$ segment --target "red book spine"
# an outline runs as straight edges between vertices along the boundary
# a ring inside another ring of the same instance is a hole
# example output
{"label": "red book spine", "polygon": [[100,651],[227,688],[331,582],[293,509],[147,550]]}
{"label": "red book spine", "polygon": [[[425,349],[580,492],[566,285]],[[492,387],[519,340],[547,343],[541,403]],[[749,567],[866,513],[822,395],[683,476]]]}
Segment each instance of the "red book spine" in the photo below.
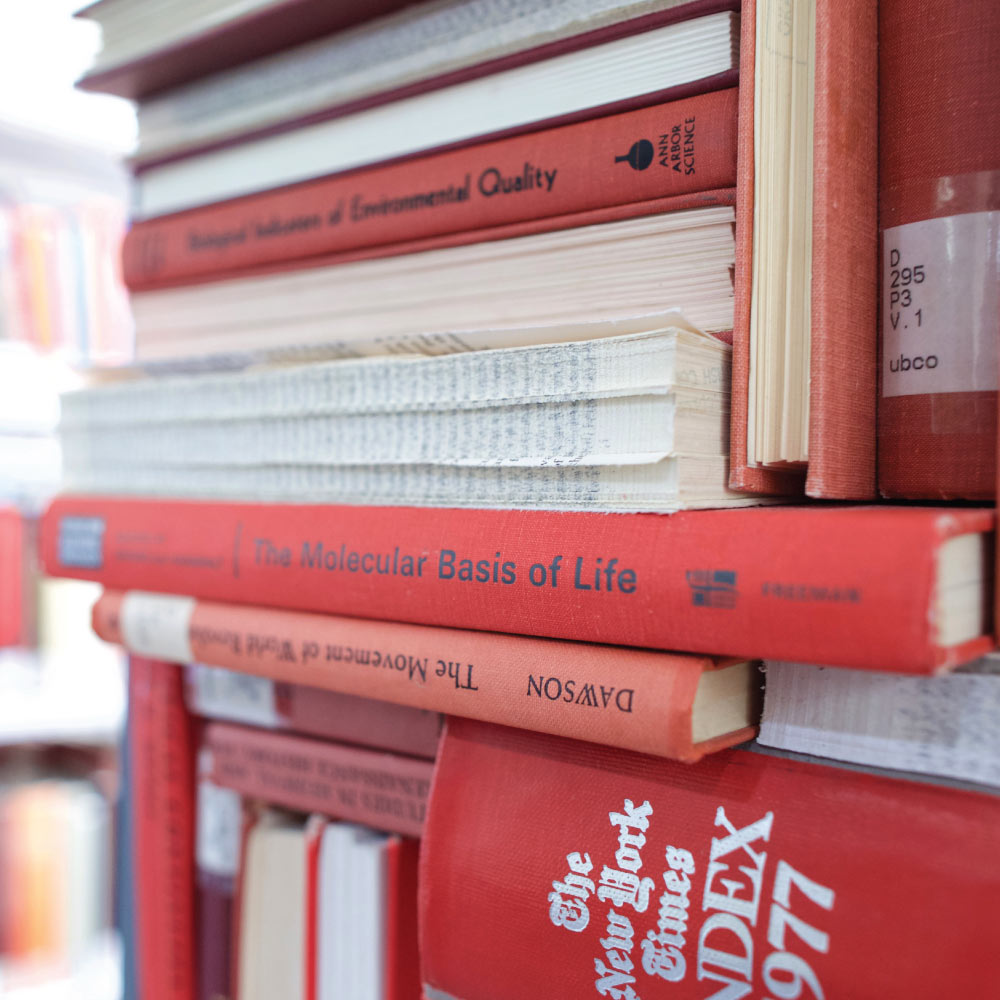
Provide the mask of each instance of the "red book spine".
{"label": "red book spine", "polygon": [[988,635],[947,649],[939,646],[933,612],[939,548],[952,536],[993,530],[992,510],[876,507],[770,507],[684,512],[668,516],[519,511],[250,504],[63,496],[52,502],[42,520],[43,562],[49,574],[95,580],[108,587],[193,595],[202,599],[627,645],[917,673],[933,671],[975,657],[992,647]]}
{"label": "red book spine", "polygon": [[[107,592],[93,605],[92,626],[100,637],[140,653],[168,657],[181,643],[185,659],[235,670],[237,684],[266,683],[268,679],[301,681],[309,687],[293,686],[299,708],[296,730],[326,736],[339,731],[341,740],[409,752],[388,726],[394,713],[402,725],[418,724],[424,736],[416,754],[434,759],[439,733],[437,719],[411,718],[405,714],[420,708],[598,742],[687,761],[754,736],[749,726],[704,738],[696,737],[694,710],[703,673],[730,664],[703,657],[491,633],[191,601],[187,598]],[[229,721],[257,723],[262,717],[224,712]],[[754,698],[749,675],[743,688],[748,718]],[[338,724],[345,708],[352,711],[357,727]],[[226,709],[236,699],[219,693],[217,708]],[[336,699],[348,697],[349,706],[339,707]]]}
{"label": "red book spine", "polygon": [[391,838],[386,847],[386,867],[384,1000],[418,1000],[421,996],[420,961],[418,942],[418,863],[420,842],[413,838]]}
{"label": "red book spine", "polygon": [[[730,457],[730,487],[760,494],[805,494],[824,499],[872,499],[875,495],[876,465],[875,366],[876,348],[876,168],[878,125],[876,114],[878,25],[876,5],[864,0],[820,0],[816,3],[814,137],[808,471],[803,484],[801,471],[747,465],[747,450],[754,212],[755,111],[753,77],[758,41],[756,37],[756,0],[744,0],[741,9],[741,87],[739,114],[739,174],[737,184],[736,252]],[[777,26],[781,16],[775,7],[772,15]]]}
{"label": "red book spine", "polygon": [[195,788],[193,731],[184,703],[180,669],[134,656],[129,667],[129,735],[132,766],[137,907],[138,978],[142,1000],[196,1000],[196,985],[194,815]]}
{"label": "red book spine", "polygon": [[210,780],[220,787],[232,789],[243,796],[301,812],[313,812],[392,832],[418,837],[422,830],[432,770],[432,762],[286,734],[221,723],[208,724],[202,745],[211,752]]}
{"label": "red book spine", "polygon": [[319,946],[319,871],[320,849],[323,831],[328,821],[323,816],[311,816],[307,825],[306,858],[305,926],[304,969],[304,988],[305,1000],[317,1000],[318,979],[317,972]]}
{"label": "red book spine", "polygon": [[22,600],[26,582],[21,578],[24,571],[24,532],[22,514],[15,508],[0,507],[0,647],[24,643],[23,616],[24,612]]}
{"label": "red book spine", "polygon": [[1000,336],[1000,82],[995,63],[1000,43],[1000,6],[991,0],[964,4],[959,15],[930,0],[885,0],[879,5],[880,229],[882,239],[881,388],[878,417],[879,489],[889,497],[993,499],[996,490],[997,346]]}
{"label": "red book spine", "polygon": [[942,983],[958,996],[987,1000],[996,993],[995,901],[1000,885],[995,843],[1000,799],[743,751],[725,751],[694,765],[683,765],[549,737],[450,719],[440,754],[421,854],[420,919],[425,997],[483,1000],[541,996],[554,1000],[602,996],[625,1000],[695,1000],[752,997],[850,997],[854,1000],[931,996]]}
{"label": "red book spine", "polygon": [[736,89],[731,88],[648,108],[500,140],[394,164],[310,181],[136,224],[125,239],[123,259],[126,284],[136,292],[214,276],[221,278],[273,264],[394,244],[733,186],[736,178]]}

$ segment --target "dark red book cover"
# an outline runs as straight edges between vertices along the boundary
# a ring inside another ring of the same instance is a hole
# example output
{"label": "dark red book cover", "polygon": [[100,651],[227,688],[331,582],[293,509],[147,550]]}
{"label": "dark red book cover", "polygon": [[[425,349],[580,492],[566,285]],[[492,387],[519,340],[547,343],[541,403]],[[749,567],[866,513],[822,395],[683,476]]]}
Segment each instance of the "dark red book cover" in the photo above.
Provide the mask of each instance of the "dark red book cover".
{"label": "dark red book cover", "polygon": [[[287,674],[257,669],[240,672],[242,667],[257,666],[250,661],[218,664],[228,670],[212,670],[205,665],[213,664],[216,657],[199,655],[206,650],[200,647],[194,659],[197,663],[186,671],[186,700],[191,713],[204,718],[281,729],[334,741],[361,745],[431,759],[435,756],[442,720],[439,712],[364,696],[286,680]],[[126,645],[120,627],[120,600],[116,609],[106,595],[96,602],[92,611],[92,628],[104,640]],[[300,654],[285,644],[265,650],[262,644],[254,650],[268,662],[299,663]],[[259,620],[274,615],[273,609],[253,609]],[[238,613],[249,610],[240,606]],[[216,640],[223,634],[215,631]]]}
{"label": "dark red book cover", "polygon": [[133,789],[135,870],[139,992],[143,1000],[196,1000],[195,814],[194,738],[191,721],[184,704],[181,672],[177,667],[132,656],[129,667],[129,734]]}
{"label": "dark red book cover", "polygon": [[203,745],[210,755],[209,780],[215,785],[235,791],[245,798],[254,799],[299,812],[315,813],[409,836],[419,836],[422,830],[433,764],[429,761],[288,734],[223,723],[210,723],[205,729]]}
{"label": "dark red book cover", "polygon": [[736,90],[732,88],[648,108],[485,143],[393,164],[340,174],[137,223],[127,235],[123,250],[124,277],[133,292],[213,277],[231,277],[249,269],[350,250],[382,246],[624,204],[733,186],[736,178]]}
{"label": "dark red book cover", "polygon": [[887,497],[943,499],[993,499],[996,490],[997,350],[1000,330],[1000,78],[995,62],[1000,46],[1000,4],[982,0],[954,8],[924,0],[885,0],[880,4],[879,109],[882,124],[879,167],[882,296],[878,460],[880,492]]}
{"label": "dark red book cover", "polygon": [[733,749],[688,766],[465,720],[449,720],[437,767],[421,855],[420,886],[421,948],[426,999],[499,1000],[533,995],[559,1000],[598,996],[623,1000],[827,997],[860,1000],[951,995],[978,1000],[995,998],[998,973],[994,911],[1000,880],[996,851],[1000,798]]}
{"label": "dark red book cover", "polygon": [[65,496],[52,502],[42,520],[42,555],[48,573],[98,581],[108,588],[182,594],[200,599],[634,646],[916,673],[937,671],[978,656],[992,647],[985,597],[973,597],[971,641],[941,646],[936,612],[939,553],[951,538],[973,534],[970,582],[982,573],[995,517],[990,509],[843,506],[765,507],[631,515],[540,511],[287,505]]}
{"label": "dark red book cover", "polygon": [[[875,496],[876,315],[877,287],[876,235],[877,89],[877,9],[869,0],[818,0],[816,13],[811,314],[808,463],[804,486],[806,495],[827,499],[868,499]],[[747,422],[754,211],[754,105],[755,1],[743,0],[742,15],[739,175],[738,183],[730,486],[764,495],[802,492],[802,474],[747,466]]]}
{"label": "dark red book cover", "polygon": [[231,1000],[233,993],[231,988],[233,908],[234,879],[199,871],[197,877],[199,1000]]}
{"label": "dark red book cover", "polygon": [[384,1000],[421,1000],[420,960],[418,941],[418,865],[420,841],[412,838],[392,837],[386,845],[386,867]]}

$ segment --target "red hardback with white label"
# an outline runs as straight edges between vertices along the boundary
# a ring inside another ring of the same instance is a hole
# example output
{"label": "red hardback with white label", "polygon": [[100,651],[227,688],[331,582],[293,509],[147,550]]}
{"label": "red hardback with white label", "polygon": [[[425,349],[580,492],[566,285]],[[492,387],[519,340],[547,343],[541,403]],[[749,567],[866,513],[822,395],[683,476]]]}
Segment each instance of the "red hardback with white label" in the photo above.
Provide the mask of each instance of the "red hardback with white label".
{"label": "red hardback with white label", "polygon": [[957,646],[940,647],[935,626],[937,559],[943,544],[959,534],[992,532],[994,512],[986,509],[807,506],[628,515],[536,511],[250,504],[67,496],[54,500],[44,516],[41,534],[44,565],[49,574],[95,580],[110,588],[150,590],[221,601],[627,645],[917,673],[945,669],[993,648],[985,623],[982,636]]}
{"label": "red hardback with white label", "polygon": [[615,1000],[690,1000],[797,997],[865,1000],[946,995],[981,1000],[997,996],[996,905],[1000,882],[996,845],[1000,798],[742,751],[724,751],[695,765],[682,765],[556,738],[450,719],[439,759],[421,857],[421,943],[426,1000],[496,1000],[540,996],[553,1000],[611,997]]}
{"label": "red hardback with white label", "polygon": [[928,0],[883,0],[879,7],[879,113],[882,124],[879,153],[879,222],[882,239],[882,292],[878,463],[879,489],[885,497],[991,500],[996,494],[997,344],[1000,334],[1000,78],[995,64],[1000,41],[1000,6],[993,0],[964,3],[959,10]]}

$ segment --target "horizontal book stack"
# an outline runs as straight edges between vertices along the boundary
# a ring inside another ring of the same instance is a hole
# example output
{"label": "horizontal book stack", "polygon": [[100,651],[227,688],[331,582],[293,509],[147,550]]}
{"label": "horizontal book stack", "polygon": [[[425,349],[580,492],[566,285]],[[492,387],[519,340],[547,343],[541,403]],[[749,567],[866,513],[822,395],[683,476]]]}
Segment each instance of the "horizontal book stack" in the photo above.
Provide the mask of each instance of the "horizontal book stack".
{"label": "horizontal book stack", "polygon": [[263,996],[489,1000],[544,997],[919,996],[927,983],[959,982],[963,996],[991,995],[989,900],[998,887],[992,673],[993,510],[983,507],[899,507],[876,502],[878,108],[893,72],[873,4],[806,2],[448,0],[329,23],[309,0],[244,4],[209,31],[191,14],[152,33],[127,0],[102,0],[108,49],[87,85],[127,91],[141,102],[135,217],[122,257],[136,320],[136,362],[63,399],[64,491],[43,517],[41,549],[49,573],[101,582],[93,630],[131,652],[131,749],[143,1000]]}

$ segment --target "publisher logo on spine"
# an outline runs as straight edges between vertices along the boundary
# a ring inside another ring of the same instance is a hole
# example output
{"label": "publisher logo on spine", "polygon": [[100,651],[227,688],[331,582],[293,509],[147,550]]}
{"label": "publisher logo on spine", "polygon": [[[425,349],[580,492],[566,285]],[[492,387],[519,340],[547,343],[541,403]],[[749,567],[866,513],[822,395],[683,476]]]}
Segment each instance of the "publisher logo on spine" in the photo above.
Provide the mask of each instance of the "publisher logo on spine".
{"label": "publisher logo on spine", "polygon": [[95,517],[66,516],[59,521],[58,542],[58,558],[61,565],[68,568],[99,569],[103,566],[103,540],[106,526],[104,519]]}
{"label": "publisher logo on spine", "polygon": [[697,607],[730,608],[735,607],[738,595],[737,584],[737,572],[728,570],[688,570],[685,575],[692,595],[692,604]]}
{"label": "publisher logo on spine", "polygon": [[633,143],[628,152],[615,158],[615,163],[626,162],[636,171],[644,171],[652,164],[655,153],[653,143],[646,139],[640,139]]}

